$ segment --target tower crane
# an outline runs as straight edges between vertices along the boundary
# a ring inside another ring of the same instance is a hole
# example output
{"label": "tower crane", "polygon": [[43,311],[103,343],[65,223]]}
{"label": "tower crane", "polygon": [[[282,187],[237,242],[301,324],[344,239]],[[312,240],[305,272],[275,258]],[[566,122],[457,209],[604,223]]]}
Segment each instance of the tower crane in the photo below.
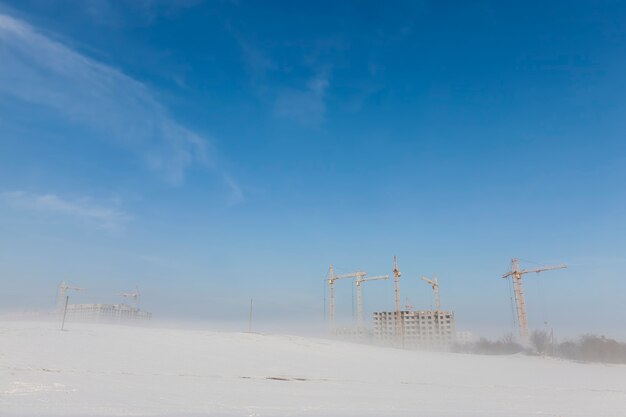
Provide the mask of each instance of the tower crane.
{"label": "tower crane", "polygon": [[138,306],[138,300],[140,296],[140,294],[138,288],[139,287],[135,287],[131,292],[127,293],[121,292],[116,294],[118,295],[126,298],[130,298],[131,300],[131,304],[134,309],[137,310]]}
{"label": "tower crane", "polygon": [[367,275],[366,272],[357,271],[357,272],[339,275],[334,275],[334,269],[332,263],[330,264],[328,281],[329,287],[329,314],[331,329],[334,329],[335,309],[334,284],[336,280],[350,278],[355,278],[364,277]]}
{"label": "tower crane", "polygon": [[363,276],[357,276],[355,283],[357,290],[357,313],[358,311],[357,317],[358,321],[357,325],[360,330],[363,326],[363,316],[362,293],[362,289],[361,285],[363,282],[379,280],[386,280],[390,277],[387,275],[380,275],[382,276],[377,276],[366,278]]}
{"label": "tower crane", "polygon": [[62,310],[66,300],[66,294],[67,290],[82,291],[86,291],[86,289],[84,288],[72,286],[68,285],[63,279],[58,287],[56,304],[57,310],[61,311]]}
{"label": "tower crane", "polygon": [[511,270],[501,276],[505,279],[511,277],[513,281],[515,298],[516,302],[518,323],[519,323],[520,335],[522,339],[527,340],[529,334],[527,316],[522,284],[522,276],[529,273],[539,273],[544,271],[560,269],[568,267],[564,264],[553,266],[548,266],[530,270],[520,269],[518,258],[513,258],[511,262]]}
{"label": "tower crane", "polygon": [[432,288],[434,293],[435,305],[437,311],[441,310],[440,309],[439,285],[438,282],[437,274],[435,273],[433,278],[432,280],[427,277],[423,276],[420,278],[424,281],[431,285]]}
{"label": "tower crane", "polygon": [[396,337],[404,346],[404,329],[400,301],[400,291],[399,282],[401,275],[401,273],[397,265],[397,259],[394,254],[394,266],[393,270],[394,280],[395,302],[396,308],[396,318],[395,322],[396,326]]}

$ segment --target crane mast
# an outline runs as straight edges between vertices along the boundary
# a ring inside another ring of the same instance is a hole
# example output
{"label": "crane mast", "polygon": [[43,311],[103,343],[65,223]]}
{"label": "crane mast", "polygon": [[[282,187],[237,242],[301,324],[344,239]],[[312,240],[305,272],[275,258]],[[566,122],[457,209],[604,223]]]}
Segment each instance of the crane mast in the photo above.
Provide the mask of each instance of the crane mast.
{"label": "crane mast", "polygon": [[62,312],[66,301],[66,294],[67,290],[81,291],[85,291],[85,288],[70,286],[63,279],[58,287],[57,298],[56,303],[57,311]]}
{"label": "crane mast", "polygon": [[432,280],[426,277],[422,276],[421,279],[431,285],[432,288],[434,293],[435,306],[437,311],[441,310],[440,309],[440,304],[439,287],[438,280],[436,272]]}
{"label": "crane mast", "polygon": [[334,285],[335,281],[340,279],[353,278],[357,278],[367,276],[366,272],[357,271],[357,272],[339,275],[334,275],[334,268],[331,262],[329,269],[329,276],[328,280],[329,288],[329,314],[330,324],[331,330],[334,330],[335,316],[335,306]]}
{"label": "crane mast", "polygon": [[404,329],[402,317],[400,297],[400,291],[399,282],[401,275],[401,273],[397,265],[397,258],[394,254],[394,267],[393,271],[394,279],[394,284],[395,298],[396,310],[395,331],[396,341],[404,345]]}
{"label": "crane mast", "polygon": [[378,280],[386,280],[390,277],[387,275],[382,276],[376,276],[367,278],[363,277],[357,277],[355,283],[357,290],[357,320],[358,320],[357,324],[359,329],[363,328],[363,316],[362,293],[362,289],[361,284],[364,282]]}
{"label": "crane mast", "polygon": [[522,283],[522,276],[529,273],[538,273],[550,270],[562,269],[568,267],[564,264],[544,267],[530,270],[520,269],[518,258],[513,258],[511,262],[511,270],[501,276],[505,279],[511,277],[513,281],[514,292],[516,304],[516,309],[520,335],[523,340],[527,340],[529,333],[527,315]]}

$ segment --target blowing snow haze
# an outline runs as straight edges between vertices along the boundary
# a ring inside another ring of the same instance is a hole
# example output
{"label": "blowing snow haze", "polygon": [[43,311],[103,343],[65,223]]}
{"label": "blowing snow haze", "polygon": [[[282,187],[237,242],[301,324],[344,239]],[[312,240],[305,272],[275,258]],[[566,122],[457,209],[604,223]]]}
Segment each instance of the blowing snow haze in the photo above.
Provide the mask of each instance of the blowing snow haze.
{"label": "blowing snow haze", "polygon": [[[129,4],[104,1],[35,2],[4,2],[0,7],[0,228],[0,257],[4,282],[0,305],[5,312],[52,308],[56,285],[64,279],[89,289],[77,302],[115,302],[115,293],[140,287],[144,307],[163,318],[246,321],[249,298],[256,298],[259,318],[321,320],[323,310],[324,276],[331,261],[340,273],[360,269],[372,275],[391,274],[391,257],[396,254],[404,267],[403,293],[418,309],[432,306],[432,295],[418,277],[440,275],[444,304],[456,311],[459,325],[469,330],[511,331],[513,319],[508,283],[500,278],[514,256],[534,262],[528,266],[567,263],[568,271],[528,277],[525,287],[531,328],[547,323],[570,335],[589,331],[625,337],[620,296],[626,288],[620,274],[625,263],[624,219],[619,208],[624,204],[623,77],[623,10],[618,4],[538,3],[520,6],[491,3],[450,7],[433,2],[388,4],[271,4],[151,1]],[[393,307],[392,285],[372,285],[364,314]],[[338,317],[352,316],[352,294],[338,294]]]}

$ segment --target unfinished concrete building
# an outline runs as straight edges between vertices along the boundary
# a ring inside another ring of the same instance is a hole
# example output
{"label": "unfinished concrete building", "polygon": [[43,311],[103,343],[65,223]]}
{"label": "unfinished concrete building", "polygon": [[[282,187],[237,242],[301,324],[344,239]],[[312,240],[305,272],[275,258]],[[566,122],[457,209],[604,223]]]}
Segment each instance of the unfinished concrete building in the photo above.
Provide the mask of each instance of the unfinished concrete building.
{"label": "unfinished concrete building", "polygon": [[411,348],[444,349],[448,348],[455,340],[456,335],[454,315],[453,311],[435,310],[423,310],[419,311],[401,311],[402,328],[403,332],[397,335],[396,320],[397,315],[395,311],[373,312],[373,342],[388,345],[396,345],[400,343],[405,347]]}
{"label": "unfinished concrete building", "polygon": [[85,291],[85,289],[80,287],[69,285],[63,280],[58,286],[56,304],[56,312],[59,317],[65,317],[66,320],[71,321],[104,322],[118,322],[141,321],[151,320],[152,314],[138,308],[138,300],[140,295],[137,288],[130,292],[126,293],[118,293],[117,295],[131,299],[131,305],[121,303],[119,304],[70,304],[67,290],[80,291]]}
{"label": "unfinished concrete building", "polygon": [[143,321],[152,319],[152,314],[138,309],[132,306],[124,304],[67,304],[66,320],[72,321],[107,322]]}

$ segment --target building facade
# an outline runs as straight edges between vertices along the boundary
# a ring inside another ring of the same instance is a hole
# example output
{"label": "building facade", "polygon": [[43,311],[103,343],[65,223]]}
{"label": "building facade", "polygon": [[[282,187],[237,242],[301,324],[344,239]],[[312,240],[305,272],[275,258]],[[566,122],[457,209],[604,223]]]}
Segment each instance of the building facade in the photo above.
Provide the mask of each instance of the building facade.
{"label": "building facade", "polygon": [[373,336],[374,342],[389,345],[400,345],[411,348],[442,349],[447,349],[455,340],[456,335],[454,313],[450,311],[436,310],[423,310],[419,311],[401,311],[401,325],[397,330],[396,325],[397,314],[393,311],[373,312]]}
{"label": "building facade", "polygon": [[71,321],[108,322],[143,321],[152,319],[152,314],[138,309],[129,305],[123,304],[67,304],[66,320]]}

